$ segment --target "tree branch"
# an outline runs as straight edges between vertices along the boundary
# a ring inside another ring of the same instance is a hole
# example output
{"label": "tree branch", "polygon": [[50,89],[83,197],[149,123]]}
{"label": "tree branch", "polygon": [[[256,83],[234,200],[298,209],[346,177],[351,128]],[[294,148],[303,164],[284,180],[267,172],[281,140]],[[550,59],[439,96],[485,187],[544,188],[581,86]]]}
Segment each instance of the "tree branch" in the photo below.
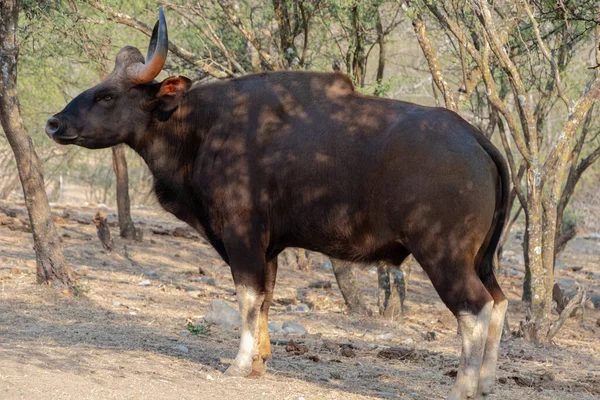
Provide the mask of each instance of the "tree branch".
{"label": "tree branch", "polygon": [[[89,5],[109,15],[116,22],[136,29],[149,37],[152,35],[152,28],[140,21],[128,15],[118,12],[107,6],[96,1],[86,1]],[[182,59],[192,65],[203,70],[208,74],[216,78],[222,78],[227,76],[227,73],[221,70],[215,68],[203,60],[197,57],[191,52],[169,41],[169,50]]]}

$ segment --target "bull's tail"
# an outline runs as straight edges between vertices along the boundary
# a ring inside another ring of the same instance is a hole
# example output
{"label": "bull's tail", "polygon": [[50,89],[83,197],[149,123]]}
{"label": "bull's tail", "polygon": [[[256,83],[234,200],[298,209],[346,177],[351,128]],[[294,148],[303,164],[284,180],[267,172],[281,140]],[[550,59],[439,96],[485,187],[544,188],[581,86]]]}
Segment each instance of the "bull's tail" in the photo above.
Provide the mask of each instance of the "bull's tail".
{"label": "bull's tail", "polygon": [[499,150],[486,140],[479,143],[489,155],[497,166],[498,174],[498,178],[496,200],[496,208],[494,218],[488,236],[488,240],[485,241],[479,253],[483,252],[476,267],[478,275],[481,281],[487,286],[493,282],[495,266],[496,253],[506,221],[508,214],[509,185],[510,179],[507,164]]}

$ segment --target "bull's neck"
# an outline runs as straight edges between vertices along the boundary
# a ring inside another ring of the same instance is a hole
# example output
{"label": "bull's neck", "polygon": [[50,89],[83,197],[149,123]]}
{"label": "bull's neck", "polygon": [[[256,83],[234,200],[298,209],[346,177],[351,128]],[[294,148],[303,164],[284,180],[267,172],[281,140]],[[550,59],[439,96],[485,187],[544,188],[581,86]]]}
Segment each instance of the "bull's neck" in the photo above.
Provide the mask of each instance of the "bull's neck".
{"label": "bull's neck", "polygon": [[174,184],[182,183],[187,177],[193,166],[202,139],[200,129],[191,112],[185,113],[178,109],[164,122],[157,121],[145,131],[143,135],[135,139],[130,145],[145,161],[152,173],[156,179],[167,180]]}

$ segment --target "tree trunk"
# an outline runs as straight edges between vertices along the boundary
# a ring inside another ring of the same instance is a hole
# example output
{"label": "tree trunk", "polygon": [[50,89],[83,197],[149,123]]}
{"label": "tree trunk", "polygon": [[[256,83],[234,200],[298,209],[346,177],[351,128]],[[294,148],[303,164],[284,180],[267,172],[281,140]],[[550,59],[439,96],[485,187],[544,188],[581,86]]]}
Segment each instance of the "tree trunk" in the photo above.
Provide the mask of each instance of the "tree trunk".
{"label": "tree trunk", "polygon": [[62,288],[73,288],[75,283],[71,276],[71,271],[66,263],[62,252],[62,248],[53,221],[45,190],[42,168],[32,142],[22,121],[19,107],[17,87],[17,66],[18,50],[16,34],[17,34],[19,6],[17,0],[3,0],[0,5],[0,122],[15,156],[32,230],[36,255],[37,282]]}
{"label": "tree trunk", "polygon": [[351,10],[351,14],[354,38],[353,39],[353,50],[351,55],[352,59],[351,68],[351,73],[358,87],[364,87],[365,66],[366,62],[365,58],[364,41],[364,35],[362,26],[361,26],[358,6],[354,5]]}
{"label": "tree trunk", "polygon": [[372,313],[364,303],[361,294],[360,289],[357,284],[352,264],[350,263],[335,259],[331,259],[334,274],[337,282],[346,304],[349,313],[354,314],[371,315]]}
{"label": "tree trunk", "polygon": [[116,178],[116,190],[118,211],[118,215],[120,231],[120,236],[126,239],[138,239],[137,232],[131,217],[129,187],[127,162],[125,154],[125,145],[123,144],[112,147],[113,161],[113,167]]}
{"label": "tree trunk", "polygon": [[408,269],[406,262],[402,264],[399,268],[392,267],[381,261],[377,266],[379,291],[378,301],[379,313],[385,318],[392,320],[399,320],[402,316],[404,312],[404,305],[408,282]]}
{"label": "tree trunk", "polygon": [[544,342],[548,331],[551,317],[553,274],[553,265],[547,263],[553,260],[553,252],[554,238],[550,224],[555,225],[557,219],[548,220],[542,208],[542,192],[538,179],[540,172],[534,165],[527,173],[528,197],[527,205],[528,223],[527,229],[528,235],[528,255],[531,278],[531,315],[532,319],[530,322],[533,341]]}
{"label": "tree trunk", "polygon": [[376,78],[377,86],[374,94],[377,96],[382,96],[385,92],[385,91],[382,85],[383,81],[385,66],[385,59],[386,55],[385,48],[385,32],[384,32],[381,20],[380,12],[381,11],[377,10],[376,15],[376,21],[377,41],[379,49],[378,65]]}

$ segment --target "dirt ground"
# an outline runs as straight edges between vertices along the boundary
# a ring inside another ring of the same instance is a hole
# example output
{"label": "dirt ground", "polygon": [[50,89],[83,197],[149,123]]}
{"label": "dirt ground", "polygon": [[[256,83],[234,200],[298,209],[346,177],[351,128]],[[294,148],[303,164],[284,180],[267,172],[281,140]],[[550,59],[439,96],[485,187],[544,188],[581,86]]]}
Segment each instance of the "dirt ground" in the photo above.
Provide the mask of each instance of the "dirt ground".
{"label": "dirt ground", "polygon": [[[304,337],[272,334],[273,358],[265,378],[231,378],[221,375],[236,354],[239,331],[210,326],[204,335],[193,335],[185,328],[188,318],[203,328],[203,317],[211,300],[220,299],[237,307],[230,271],[208,245],[171,217],[156,209],[134,209],[134,219],[144,233],[143,243],[116,240],[116,252],[103,252],[91,221],[95,207],[53,207],[67,258],[86,292],[75,298],[35,284],[35,257],[22,203],[0,203],[0,211],[17,218],[0,227],[0,399],[319,399],[439,399],[447,395],[455,378],[459,350],[456,323],[450,312],[444,307],[422,270],[416,265],[410,277],[407,314],[401,322],[391,322],[378,317],[347,316],[331,270],[318,255],[312,259],[312,270],[304,273],[289,266],[280,266],[271,319],[279,324],[290,320],[304,325],[310,333]],[[551,347],[539,348],[509,333],[501,344],[495,399],[600,399],[600,309],[586,309],[583,318],[579,315],[568,320]],[[600,294],[600,241],[591,237],[574,239],[561,259],[556,279],[570,278],[591,293]],[[526,311],[519,300],[523,269],[518,229],[505,254],[500,281],[511,302],[509,308],[510,329],[515,332]],[[376,311],[377,279],[373,270],[365,269],[357,274],[370,308]],[[293,301],[301,288],[315,307],[310,312],[286,311],[286,305]],[[308,347],[308,353],[297,355],[287,352],[284,345],[291,339]],[[334,283],[331,289],[306,289],[311,282],[325,279]],[[400,348],[401,357],[384,358],[380,352],[391,347]],[[117,236],[114,210],[107,211],[113,235]],[[353,351],[341,353],[339,345],[346,345]],[[213,280],[201,277],[199,267]],[[177,229],[178,237],[167,234]],[[138,285],[148,279],[149,286]]]}

